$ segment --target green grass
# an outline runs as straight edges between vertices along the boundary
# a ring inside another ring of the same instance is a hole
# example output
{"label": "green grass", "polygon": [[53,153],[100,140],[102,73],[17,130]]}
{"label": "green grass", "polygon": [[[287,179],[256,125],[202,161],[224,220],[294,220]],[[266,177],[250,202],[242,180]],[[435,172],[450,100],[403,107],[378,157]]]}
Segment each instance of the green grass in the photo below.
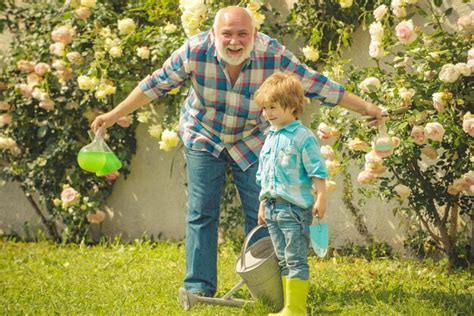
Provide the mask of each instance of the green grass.
{"label": "green grass", "polygon": [[[179,243],[138,243],[130,245],[121,244],[91,247],[74,245],[60,246],[46,242],[32,243],[19,243],[0,240],[0,314],[38,314],[47,315],[60,314],[75,315],[79,314],[120,315],[266,315],[272,309],[261,301],[238,308],[209,305],[196,305],[188,312],[184,312],[177,297],[177,290],[181,285],[184,274],[184,246]],[[371,261],[350,257],[341,257],[322,260],[311,256],[310,261],[312,284],[308,301],[308,310],[313,314],[374,315],[472,315],[474,308],[474,284],[471,273],[465,269],[448,274],[444,264],[393,259],[379,259]],[[240,280],[234,271],[234,264],[237,254],[228,247],[221,247],[219,255],[219,283],[218,296],[222,296]],[[249,293],[245,287],[237,293],[239,298],[251,299]]]}

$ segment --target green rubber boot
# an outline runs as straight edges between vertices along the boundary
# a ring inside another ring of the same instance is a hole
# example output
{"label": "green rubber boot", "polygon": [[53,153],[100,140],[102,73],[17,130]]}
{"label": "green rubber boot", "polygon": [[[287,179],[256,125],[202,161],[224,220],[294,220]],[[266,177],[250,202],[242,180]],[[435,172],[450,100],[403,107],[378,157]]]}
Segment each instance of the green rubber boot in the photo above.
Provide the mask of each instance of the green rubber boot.
{"label": "green rubber boot", "polygon": [[306,310],[306,306],[309,289],[309,280],[293,279],[288,278],[286,282],[286,295],[285,306],[283,310],[277,315],[293,316],[294,315],[307,315]]}
{"label": "green rubber boot", "polygon": [[[286,276],[282,276],[282,288],[283,292],[284,306],[286,306],[286,300],[287,302],[286,295],[287,278]],[[280,312],[276,313],[271,313],[267,315],[270,316],[283,315],[280,313],[284,310],[282,309]]]}

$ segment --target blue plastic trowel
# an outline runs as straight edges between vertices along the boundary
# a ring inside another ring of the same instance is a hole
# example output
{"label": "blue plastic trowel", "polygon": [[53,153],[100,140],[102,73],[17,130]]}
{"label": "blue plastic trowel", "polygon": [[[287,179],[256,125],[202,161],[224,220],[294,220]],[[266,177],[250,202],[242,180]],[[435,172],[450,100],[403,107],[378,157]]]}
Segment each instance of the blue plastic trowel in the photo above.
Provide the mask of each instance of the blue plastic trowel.
{"label": "blue plastic trowel", "polygon": [[328,251],[329,239],[328,228],[328,224],[320,224],[320,217],[316,216],[315,220],[314,220],[312,225],[310,225],[310,234],[311,244],[317,256],[322,258],[326,255]]}

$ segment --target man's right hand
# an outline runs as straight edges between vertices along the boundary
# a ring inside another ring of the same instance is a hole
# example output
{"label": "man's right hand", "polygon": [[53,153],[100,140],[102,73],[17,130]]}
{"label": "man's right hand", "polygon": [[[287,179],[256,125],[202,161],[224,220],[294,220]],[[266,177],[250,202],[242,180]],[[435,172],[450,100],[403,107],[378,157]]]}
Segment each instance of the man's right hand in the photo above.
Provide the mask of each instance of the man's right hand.
{"label": "man's right hand", "polygon": [[115,117],[114,113],[111,113],[114,111],[111,111],[100,115],[95,118],[91,125],[91,129],[92,129],[94,133],[97,133],[98,129],[101,128],[107,129],[113,125],[117,122],[118,118]]}

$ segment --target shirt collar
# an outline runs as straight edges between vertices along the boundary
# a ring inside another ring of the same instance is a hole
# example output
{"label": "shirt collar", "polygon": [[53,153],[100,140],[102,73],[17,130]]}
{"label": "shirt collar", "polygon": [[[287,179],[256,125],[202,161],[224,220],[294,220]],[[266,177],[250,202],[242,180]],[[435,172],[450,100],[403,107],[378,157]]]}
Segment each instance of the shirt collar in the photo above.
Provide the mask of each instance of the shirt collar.
{"label": "shirt collar", "polygon": [[270,126],[269,131],[271,133],[275,133],[283,131],[287,131],[291,133],[295,131],[300,125],[302,125],[301,121],[297,120],[295,120],[289,124],[279,129],[276,129],[274,126]]}

